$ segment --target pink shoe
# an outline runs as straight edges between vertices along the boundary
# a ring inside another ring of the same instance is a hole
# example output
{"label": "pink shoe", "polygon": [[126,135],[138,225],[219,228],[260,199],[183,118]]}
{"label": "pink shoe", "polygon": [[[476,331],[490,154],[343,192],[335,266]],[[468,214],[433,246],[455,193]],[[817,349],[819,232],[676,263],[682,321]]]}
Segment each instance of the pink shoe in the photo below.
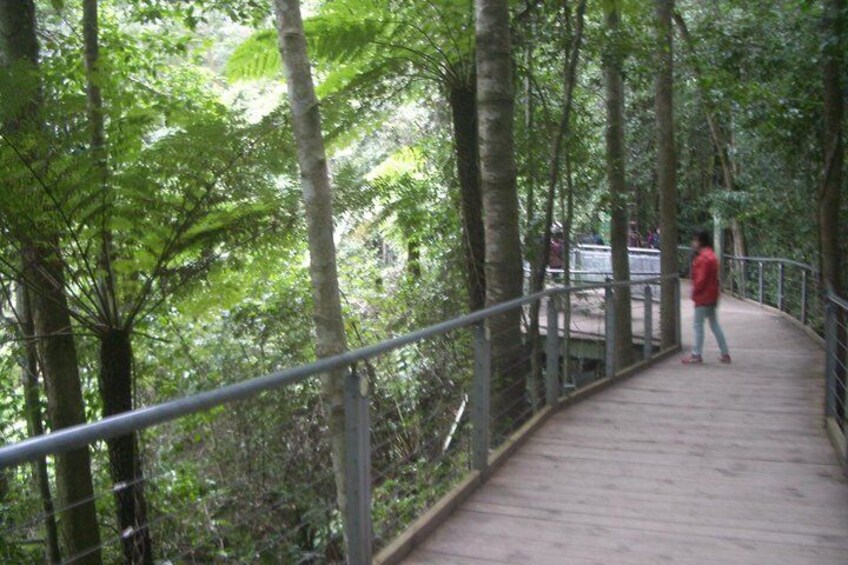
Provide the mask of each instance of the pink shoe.
{"label": "pink shoe", "polygon": [[699,355],[692,354],[686,357],[681,360],[683,364],[699,364],[703,363],[703,358]]}
{"label": "pink shoe", "polygon": [[724,364],[731,364],[731,356],[728,354],[720,356],[720,362]]}

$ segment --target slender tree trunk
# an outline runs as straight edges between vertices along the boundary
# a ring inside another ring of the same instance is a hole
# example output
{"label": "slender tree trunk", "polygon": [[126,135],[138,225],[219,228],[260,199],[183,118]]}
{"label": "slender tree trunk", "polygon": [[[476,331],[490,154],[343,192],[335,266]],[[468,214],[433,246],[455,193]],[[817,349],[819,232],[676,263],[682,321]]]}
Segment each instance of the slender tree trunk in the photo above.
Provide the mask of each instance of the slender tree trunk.
{"label": "slender tree trunk", "polygon": [[[677,220],[676,156],[674,133],[673,88],[673,40],[672,17],[674,10],[674,0],[656,0],[657,53],[658,67],[656,78],[656,118],[658,149],[657,156],[657,175],[660,204],[661,254],[661,273],[663,277],[669,277],[678,273],[677,248],[679,238]],[[665,279],[661,285],[660,309],[661,325],[661,342],[663,350],[673,346],[677,338],[677,300],[675,284]]]}
{"label": "slender tree trunk", "polygon": [[[697,61],[695,53],[695,43],[681,14],[675,10],[672,15],[690,54],[693,72],[704,103],[705,114],[712,141],[721,167],[723,183],[726,191],[731,192],[735,190],[735,178],[734,167],[728,151],[730,144],[725,138],[716,119],[715,105],[713,99],[705,85],[702,69]],[[730,226],[733,242],[734,255],[745,256],[747,252],[743,228],[738,219],[734,218],[730,221]]]}
{"label": "slender tree trunk", "polygon": [[[611,248],[613,275],[615,281],[630,281],[629,257],[627,247],[628,241],[627,195],[625,161],[624,118],[624,87],[622,75],[622,59],[619,35],[620,15],[617,0],[610,3],[606,16],[607,24],[611,39],[603,59],[606,94],[607,125],[606,129],[607,169],[611,206]],[[633,362],[632,345],[631,296],[630,287],[625,286],[615,289],[616,345],[618,369],[629,366]]]}
{"label": "slender tree trunk", "polygon": [[[31,295],[32,322],[34,333],[40,337],[37,345],[44,375],[48,414],[53,431],[84,423],[85,417],[77,355],[68,308],[58,235],[46,232],[21,242],[23,253],[23,275],[27,285],[34,290]],[[63,551],[68,558],[80,556],[76,563],[101,564],[99,528],[93,497],[90,454],[86,447],[55,456],[56,505],[60,508],[56,517],[59,523]],[[3,65],[29,64],[33,73],[38,73],[39,56],[34,3],[30,0],[0,0],[0,50]],[[7,134],[12,134],[20,128],[39,128],[42,102],[39,81],[32,81],[36,86],[29,92],[18,92],[18,96],[29,96],[29,104],[23,105],[20,115],[2,125]]]}
{"label": "slender tree trunk", "polygon": [[845,66],[848,62],[844,60],[846,5],[846,0],[824,0],[824,48],[823,59],[824,139],[823,147],[824,167],[819,209],[821,252],[821,275],[824,285],[841,296],[843,288],[843,278],[840,233],[840,216],[842,209],[842,193],[845,188],[843,178],[845,158],[844,135],[844,98],[846,75]]}
{"label": "slender tree trunk", "polygon": [[[514,146],[514,94],[513,90],[509,6],[508,0],[476,0],[476,62],[480,166],[485,235],[486,304],[493,305],[522,296],[523,274],[518,216],[518,203]],[[506,314],[490,319],[489,326],[492,338],[493,364],[493,413],[497,421],[496,431],[505,429],[525,412],[526,363],[521,328],[521,311],[517,309]]]}
{"label": "slender tree trunk", "polygon": [[[43,416],[41,407],[38,359],[29,293],[25,286],[19,285],[17,291],[17,311],[20,334],[24,341],[24,355],[21,362],[22,382],[28,433],[29,437],[36,437],[44,434]],[[32,462],[33,479],[37,485],[44,515],[45,537],[45,555],[47,563],[54,564],[61,562],[59,538],[46,458],[42,457]]]}
{"label": "slender tree trunk", "polygon": [[102,280],[97,281],[101,289],[98,295],[102,300],[101,309],[108,324],[115,327],[119,325],[113,275],[111,266],[112,248],[112,235],[110,230],[111,194],[108,183],[109,171],[107,157],[105,122],[101,84],[103,78],[99,58],[99,25],[98,0],[83,0],[83,31],[87,110],[87,118],[89,133],[91,165],[101,196],[100,228],[101,234],[101,252],[99,261],[102,273]]}
{"label": "slender tree trunk", "polygon": [[460,186],[460,197],[463,233],[463,246],[465,258],[470,311],[482,309],[485,305],[486,288],[485,271],[485,243],[480,182],[478,143],[476,97],[476,84],[473,80],[470,85],[451,85],[449,95],[449,102],[452,116],[454,144],[458,177]]}
{"label": "slender tree trunk", "polygon": [[[842,208],[842,193],[845,188],[843,174],[845,158],[844,135],[844,98],[846,75],[845,67],[846,21],[848,17],[845,0],[825,0],[823,24],[824,46],[823,60],[824,136],[823,144],[824,167],[819,206],[819,222],[821,251],[820,269],[823,288],[843,297],[844,283],[843,261],[840,237],[840,220]],[[840,310],[838,317],[836,341],[838,345],[836,354],[840,362],[836,364],[837,376],[837,412],[841,421],[846,419],[848,397],[848,378],[845,367],[848,362],[846,339],[846,316]]]}
{"label": "slender tree trunk", "polygon": [[[577,79],[577,70],[582,39],[586,1],[582,0],[577,8],[575,31],[565,56],[563,83],[565,93],[562,116],[552,150],[544,212],[544,231],[539,258],[532,265],[530,292],[535,293],[541,291],[544,285],[545,274],[549,263],[556,191],[560,183],[560,173],[562,153],[570,132],[570,119],[573,103],[573,95]],[[541,359],[542,348],[538,336],[540,303],[533,303],[530,308],[530,335],[532,347],[532,390],[535,397],[542,398]],[[564,238],[568,237],[564,231]]]}
{"label": "slender tree trunk", "polygon": [[[153,565],[153,551],[147,521],[143,478],[137,437],[134,433],[107,440],[111,477],[114,487],[118,525],[122,535],[122,546],[125,562],[142,565]],[[107,417],[132,410],[133,356],[130,331],[121,329],[105,330],[100,337],[100,391],[103,402],[103,416]]]}
{"label": "slender tree trunk", "polygon": [[[317,355],[323,357],[336,355],[348,350],[341,309],[333,231],[332,192],[330,183],[318,101],[315,92],[307,51],[299,0],[275,0],[276,21],[286,76],[306,212],[310,257],[310,274],[314,304],[314,316],[317,338]],[[344,370],[325,375],[323,382],[323,396],[330,429],[333,463],[339,508],[343,514],[348,504],[344,484]]]}
{"label": "slender tree trunk", "polygon": [[534,122],[534,101],[532,89],[532,77],[534,68],[533,49],[533,44],[535,33],[535,26],[531,12],[529,25],[530,31],[529,36],[525,43],[524,55],[525,75],[523,83],[524,95],[524,128],[526,153],[524,166],[525,170],[526,195],[525,208],[526,218],[524,240],[524,250],[525,258],[531,267],[538,262],[539,258],[536,254],[539,248],[537,244],[538,224],[536,217],[536,173],[535,144],[536,136],[533,130]]}

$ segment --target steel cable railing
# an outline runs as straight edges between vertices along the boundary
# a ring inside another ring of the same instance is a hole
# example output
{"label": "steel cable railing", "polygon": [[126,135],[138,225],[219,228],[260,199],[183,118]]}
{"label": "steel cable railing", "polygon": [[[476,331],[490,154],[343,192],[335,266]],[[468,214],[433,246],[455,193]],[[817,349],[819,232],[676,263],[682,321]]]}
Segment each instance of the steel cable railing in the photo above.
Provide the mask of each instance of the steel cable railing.
{"label": "steel cable railing", "polygon": [[824,339],[826,352],[824,411],[828,425],[828,430],[843,462],[848,462],[848,380],[848,343],[846,327],[848,323],[848,301],[822,288],[818,270],[810,265],[788,259],[760,257],[742,257],[730,255],[724,257],[722,282],[724,290],[738,297],[750,300],[775,309],[795,320],[815,334]]}
{"label": "steel cable railing", "polygon": [[[663,281],[657,277],[637,281],[556,287],[339,356],[60,431],[0,448],[0,472],[21,489],[15,507],[4,506],[0,523],[0,555],[8,562],[36,562],[45,519],[64,517],[67,507],[44,513],[36,495],[25,493],[30,462],[45,456],[51,468],[56,454],[86,446],[93,454],[95,486],[93,497],[72,504],[94,504],[102,527],[100,544],[63,557],[65,563],[81,563],[98,553],[105,562],[121,562],[123,540],[141,530],[150,534],[155,560],[167,563],[235,562],[329,562],[370,563],[374,551],[392,551],[392,542],[457,485],[475,475],[484,477],[495,456],[514,443],[538,414],[594,384],[613,379],[625,369],[616,357],[614,305],[622,287],[633,287],[633,357],[637,362],[670,352],[659,347],[660,318],[652,289]],[[147,517],[127,532],[113,527],[116,508],[103,445],[106,439],[128,433],[138,433],[144,473],[131,487],[143,487],[148,505]],[[321,378],[333,370],[344,378],[344,438],[332,438],[327,423],[327,404],[321,398]],[[333,466],[334,441],[344,442],[342,465]],[[529,318],[535,304],[540,312],[537,335],[532,335]],[[336,489],[342,483],[348,504],[338,507]],[[673,277],[664,282],[680,288],[678,279]],[[515,320],[517,327],[503,326],[504,319]],[[3,548],[18,551],[12,559]]]}

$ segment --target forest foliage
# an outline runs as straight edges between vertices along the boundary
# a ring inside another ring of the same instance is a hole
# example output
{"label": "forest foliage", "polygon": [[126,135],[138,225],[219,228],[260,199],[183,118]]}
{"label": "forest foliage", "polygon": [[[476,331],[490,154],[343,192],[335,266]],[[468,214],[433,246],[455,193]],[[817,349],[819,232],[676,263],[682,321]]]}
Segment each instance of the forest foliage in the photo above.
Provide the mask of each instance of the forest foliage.
{"label": "forest foliage", "polygon": [[[265,0],[100,0],[99,4],[99,60],[95,70],[86,69],[82,3],[35,1],[38,58],[35,66],[0,55],[0,445],[30,436],[34,409],[25,399],[27,343],[18,329],[23,315],[16,293],[29,284],[23,256],[36,247],[64,273],[66,295],[86,422],[104,415],[104,343],[118,331],[128,335],[132,407],[142,407],[311,361],[316,354],[307,234],[296,148],[272,3]],[[468,311],[470,289],[461,143],[455,95],[476,85],[474,7],[472,0],[310,0],[302,5],[331,173],[340,295],[349,347],[369,345]],[[823,1],[677,0],[673,82],[679,243],[719,216],[752,256],[777,256],[820,264],[819,202],[824,164],[823,52],[836,48],[848,62],[848,39],[822,34]],[[517,194],[523,260],[533,266],[542,252],[547,184],[554,158],[553,219],[573,242],[596,232],[609,242],[611,208],[618,203],[643,234],[660,224],[654,97],[657,66],[653,3],[634,0],[587,1],[583,22],[576,1],[510,1]],[[158,554],[248,561],[268,556],[256,539],[272,538],[281,523],[310,524],[290,545],[289,561],[339,557],[343,541],[331,476],[314,475],[333,466],[316,381],[239,407],[192,417],[139,435],[140,462],[152,485],[145,494],[152,514],[163,519],[152,540]],[[438,450],[458,413],[468,382],[469,360],[458,352],[471,338],[463,334],[425,348],[402,350],[367,368],[377,383],[373,412],[383,418],[373,442],[389,447],[379,465],[401,460],[403,469],[375,490],[376,512],[383,512],[385,542],[444,491],[447,475],[468,465],[466,445]],[[34,473],[24,466],[0,475],[0,562],[43,562],[41,525],[8,536],[5,529],[41,512]],[[624,89],[625,193],[614,202],[607,177],[605,56],[619,56]],[[94,492],[109,491],[110,451],[101,445],[91,452]],[[91,138],[91,84],[101,88],[105,144],[99,149]],[[114,502],[109,496],[96,500],[103,540],[115,534]],[[579,16],[582,39],[571,96],[565,71]],[[203,499],[198,527],[182,528],[173,517]],[[54,429],[44,389],[39,385],[37,417],[47,431]],[[567,103],[571,114],[559,154],[551,154]],[[619,7],[622,21],[612,33],[606,22],[609,3]],[[839,254],[848,258],[848,222],[841,222]],[[428,466],[427,460],[449,452],[450,466]],[[104,561],[117,560],[120,547],[105,548]],[[275,511],[256,515],[257,504],[269,504]],[[848,218],[848,198],[841,198],[841,218]],[[721,167],[732,170],[732,187]]]}

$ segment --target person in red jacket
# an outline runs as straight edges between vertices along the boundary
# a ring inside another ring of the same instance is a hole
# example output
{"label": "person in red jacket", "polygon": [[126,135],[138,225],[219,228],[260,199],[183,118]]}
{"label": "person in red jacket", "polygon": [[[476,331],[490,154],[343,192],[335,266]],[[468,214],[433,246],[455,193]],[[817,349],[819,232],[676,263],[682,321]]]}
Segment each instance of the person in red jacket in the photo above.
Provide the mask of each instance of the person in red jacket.
{"label": "person in red jacket", "polygon": [[730,363],[731,359],[725,337],[717,317],[717,310],[719,295],[719,271],[718,262],[712,247],[710,234],[706,231],[697,231],[692,243],[695,256],[691,264],[692,298],[695,306],[694,327],[694,336],[695,342],[691,355],[683,359],[683,364],[694,364],[703,362],[702,354],[704,341],[704,321],[709,320],[711,330],[717,340],[721,354],[720,359],[722,363]]}

